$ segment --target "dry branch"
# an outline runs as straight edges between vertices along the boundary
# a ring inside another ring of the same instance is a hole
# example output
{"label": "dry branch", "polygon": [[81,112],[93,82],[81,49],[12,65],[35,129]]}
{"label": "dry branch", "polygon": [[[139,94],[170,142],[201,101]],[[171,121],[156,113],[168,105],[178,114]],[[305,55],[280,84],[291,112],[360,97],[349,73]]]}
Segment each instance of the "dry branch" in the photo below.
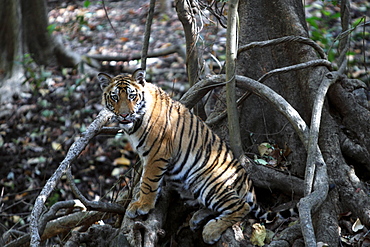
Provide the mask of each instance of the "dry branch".
{"label": "dry branch", "polygon": [[225,85],[225,75],[215,75],[211,76],[206,79],[199,81],[194,85],[181,97],[180,102],[184,104],[186,107],[190,109],[194,107],[198,101],[199,101],[211,90],[219,86],[221,86]]}
{"label": "dry branch", "polygon": [[113,114],[107,110],[103,109],[96,118],[87,129],[80,139],[73,143],[68,152],[65,158],[54,173],[49,179],[46,183],[39,195],[36,199],[30,218],[30,227],[31,241],[30,245],[35,247],[40,245],[39,222],[40,216],[43,210],[45,202],[58,183],[61,177],[70,166],[71,164],[78,156],[84,149],[91,139],[99,132],[103,125],[105,125],[112,118]]}
{"label": "dry branch", "polygon": [[155,6],[155,0],[150,0],[150,2],[148,14],[145,26],[145,31],[144,35],[143,44],[141,55],[141,68],[144,70],[146,70],[146,62],[148,55],[149,43],[151,31],[151,27],[153,19]]}
{"label": "dry branch", "polygon": [[[57,212],[62,209],[79,207],[85,209],[84,205],[78,200],[70,200],[66,201],[58,202],[51,206],[49,210],[42,216],[39,227],[42,241],[48,239],[61,233],[66,233],[72,229],[79,226],[83,226],[90,225],[99,220],[103,219],[104,217],[103,213],[99,212],[78,212],[68,215],[57,218],[56,217]],[[30,239],[30,234],[25,234],[4,246],[5,247],[15,247],[20,246],[24,244],[29,243]]]}
{"label": "dry branch", "polygon": [[[330,71],[332,69],[332,65],[329,61],[322,59],[317,59],[319,60],[314,60],[303,63],[276,69],[272,70],[265,74],[257,80],[257,81],[262,83],[269,78],[280,74],[303,69],[310,67],[322,66],[326,66]],[[227,111],[225,110],[215,117],[211,119],[207,119],[206,123],[210,125],[215,124],[217,123],[223,119],[227,116]],[[239,106],[252,94],[249,92],[245,92],[237,101],[237,106]]]}
{"label": "dry branch", "polygon": [[303,63],[298,64],[281,68],[275,69],[268,72],[258,79],[258,81],[262,83],[267,79],[275,75],[275,76],[280,74],[298,70],[305,69],[310,67],[325,66],[329,69],[327,70],[332,70],[332,65],[330,61],[323,59],[316,59],[318,60],[314,60]]}
{"label": "dry branch", "polygon": [[94,210],[102,212],[108,212],[113,213],[124,214],[126,210],[126,208],[116,203],[110,203],[99,201],[91,201],[87,200],[79,190],[73,181],[73,179],[70,168],[66,171],[67,181],[68,183],[71,187],[71,189],[74,194],[83,204],[88,210]]}

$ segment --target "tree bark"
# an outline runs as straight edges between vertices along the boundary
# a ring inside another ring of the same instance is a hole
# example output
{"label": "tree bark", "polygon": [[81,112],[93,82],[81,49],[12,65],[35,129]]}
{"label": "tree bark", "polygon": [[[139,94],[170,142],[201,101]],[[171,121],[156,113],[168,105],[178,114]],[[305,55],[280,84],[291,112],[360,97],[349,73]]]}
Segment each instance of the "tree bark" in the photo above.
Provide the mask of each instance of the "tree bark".
{"label": "tree bark", "polygon": [[[254,41],[261,41],[293,35],[307,37],[307,28],[305,23],[302,3],[298,1],[273,2],[269,1],[240,1],[239,11],[240,21],[240,28],[239,47]],[[289,156],[292,164],[300,164],[302,160],[306,156],[306,152],[302,144],[292,128],[280,114],[267,103],[255,96],[251,96],[244,103],[241,110],[241,131],[242,141],[247,150],[251,150],[254,144],[269,141],[275,141],[282,148],[286,143],[294,152]],[[309,61],[316,58],[314,50],[310,47],[297,43],[286,43],[263,48],[255,48],[239,54],[237,62],[237,75],[244,75],[253,79],[258,79],[266,73],[274,69]],[[322,77],[327,70],[322,68],[301,70],[283,74],[269,78],[263,83],[285,98],[301,115],[308,125],[311,115],[311,109],[313,98],[309,97],[309,88],[318,87]],[[305,167],[297,165],[292,165],[292,172],[303,177]],[[310,78],[311,73],[320,74],[311,82],[302,78]]]}
{"label": "tree bark", "polygon": [[6,25],[1,25],[0,30],[0,80],[0,102],[11,101],[11,96],[25,89],[21,84],[25,81],[24,75],[23,60],[25,54],[30,54],[35,64],[48,66],[53,65],[62,65],[66,67],[74,66],[81,61],[81,57],[65,49],[64,45],[57,39],[49,33],[47,29],[48,25],[46,2],[45,0],[36,0],[32,1],[24,0],[16,0],[14,1],[6,0],[0,10],[0,17],[1,23],[6,23]]}
{"label": "tree bark", "polygon": [[0,27],[0,102],[9,101],[11,100],[11,96],[19,90],[20,83],[25,79],[23,75],[24,71],[22,65],[16,62],[21,60],[23,53],[23,47],[19,45],[22,41],[22,33],[18,31],[21,30],[22,24],[20,2],[20,0],[6,0],[2,2],[4,7],[0,8],[0,20],[2,24]]}
{"label": "tree bark", "polygon": [[[333,85],[329,91],[330,99],[334,105],[324,103],[319,139],[319,145],[327,166],[329,182],[335,188],[316,213],[319,217],[314,223],[314,227],[317,233],[316,240],[336,246],[339,240],[337,213],[346,209],[356,213],[363,223],[369,220],[369,208],[364,205],[369,205],[365,187],[350,166],[354,165],[360,171],[368,168],[366,161],[369,156],[369,147],[368,143],[370,132],[368,123],[369,109],[362,106],[367,104],[363,100],[361,105],[356,101],[360,97],[355,97],[352,91],[365,87],[359,83],[346,83],[346,79],[341,78],[339,83]],[[239,47],[252,42],[273,39],[285,36],[299,36],[308,37],[303,8],[301,1],[289,0],[274,2],[265,0],[261,1],[240,1],[239,7],[240,27]],[[280,146],[289,145],[293,152],[288,158],[291,165],[292,174],[299,177],[303,177],[305,173],[305,161],[307,155],[303,145],[294,130],[278,112],[262,99],[252,96],[245,101],[240,111],[242,140],[248,151],[256,152],[255,145],[264,142],[276,143]],[[243,52],[238,56],[237,67],[237,75],[243,75],[254,79],[258,79],[271,70],[317,59],[317,55],[312,47],[296,43],[286,43],[271,47],[255,48]],[[316,93],[323,78],[329,70],[325,67],[315,67],[277,75],[269,77],[264,83],[285,98],[299,113],[308,125],[310,125],[312,109]],[[223,125],[215,126],[218,132],[222,134]],[[349,85],[350,91],[343,90],[343,84]],[[335,106],[339,114],[333,115],[333,106]],[[345,146],[346,154],[342,152],[341,147]],[[365,206],[355,208],[355,204]]]}

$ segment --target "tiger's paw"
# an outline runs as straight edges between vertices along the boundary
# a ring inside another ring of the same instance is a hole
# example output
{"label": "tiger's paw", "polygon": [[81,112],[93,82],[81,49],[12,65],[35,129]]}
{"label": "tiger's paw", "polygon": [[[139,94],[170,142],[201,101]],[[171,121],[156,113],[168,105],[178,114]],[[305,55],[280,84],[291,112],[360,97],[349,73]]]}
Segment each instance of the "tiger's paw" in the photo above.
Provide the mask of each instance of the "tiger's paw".
{"label": "tiger's paw", "polygon": [[202,208],[204,209],[200,209],[194,213],[192,217],[189,221],[189,225],[191,230],[194,231],[200,228],[200,227],[205,220],[210,216],[214,214],[214,212],[207,208]]}
{"label": "tiger's paw", "polygon": [[221,237],[222,233],[228,228],[224,226],[223,227],[220,223],[213,219],[214,220],[210,220],[204,227],[202,234],[203,239],[205,243],[209,244],[213,244],[217,242]]}
{"label": "tiger's paw", "polygon": [[142,203],[139,201],[137,201],[130,204],[126,211],[126,215],[130,218],[134,218],[140,215],[144,215],[148,214],[151,209],[155,206],[147,203]]}

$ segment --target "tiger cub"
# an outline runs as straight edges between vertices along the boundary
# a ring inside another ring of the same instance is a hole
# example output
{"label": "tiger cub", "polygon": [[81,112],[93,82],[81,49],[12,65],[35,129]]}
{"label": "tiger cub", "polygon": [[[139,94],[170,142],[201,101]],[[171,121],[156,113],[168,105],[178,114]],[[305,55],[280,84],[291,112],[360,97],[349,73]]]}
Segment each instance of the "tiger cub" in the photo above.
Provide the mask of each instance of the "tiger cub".
{"label": "tiger cub", "polygon": [[[178,188],[178,192],[186,197],[190,192],[195,200],[217,216],[206,224],[203,229],[202,236],[204,241],[209,244],[217,242],[226,229],[242,219],[251,211],[259,218],[274,218],[277,214],[261,212],[255,202],[255,197],[253,188],[247,174],[244,169],[228,147],[209,127],[182,104],[170,98],[168,94],[158,87],[145,81],[145,71],[138,69],[131,75],[119,75],[113,78],[104,73],[99,73],[98,77],[103,90],[102,105],[114,113],[122,128],[127,134],[132,145],[139,154],[143,164],[143,171],[138,199],[130,204],[126,212],[127,216],[134,218],[139,215],[144,215],[154,208],[161,184],[164,178],[172,183],[174,188]],[[205,210],[202,209],[195,213],[189,223],[193,229],[198,228]]]}

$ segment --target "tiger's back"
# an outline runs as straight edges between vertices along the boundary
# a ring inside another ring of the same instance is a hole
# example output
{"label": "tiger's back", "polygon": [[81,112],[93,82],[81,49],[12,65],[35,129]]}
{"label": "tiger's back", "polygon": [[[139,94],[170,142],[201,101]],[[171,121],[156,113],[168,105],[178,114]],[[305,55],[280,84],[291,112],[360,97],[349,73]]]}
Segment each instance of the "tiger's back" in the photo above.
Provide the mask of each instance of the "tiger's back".
{"label": "tiger's back", "polygon": [[[128,135],[133,146],[140,156],[143,164],[143,171],[138,200],[131,203],[126,212],[128,216],[133,218],[139,215],[147,214],[154,206],[163,177],[182,189],[178,190],[180,194],[184,191],[190,192],[196,200],[218,216],[210,221],[203,228],[203,238],[205,242],[210,244],[216,242],[226,229],[246,216],[250,210],[256,208],[254,192],[247,174],[241,165],[224,142],[210,130],[208,126],[180,103],[171,99],[163,90],[152,84],[145,81],[145,72],[138,69],[132,76],[117,76],[113,78],[105,74],[98,74],[104,88],[103,103],[110,110],[114,112],[123,129]],[[203,209],[193,216],[190,222],[191,228],[196,228],[200,222]]]}

